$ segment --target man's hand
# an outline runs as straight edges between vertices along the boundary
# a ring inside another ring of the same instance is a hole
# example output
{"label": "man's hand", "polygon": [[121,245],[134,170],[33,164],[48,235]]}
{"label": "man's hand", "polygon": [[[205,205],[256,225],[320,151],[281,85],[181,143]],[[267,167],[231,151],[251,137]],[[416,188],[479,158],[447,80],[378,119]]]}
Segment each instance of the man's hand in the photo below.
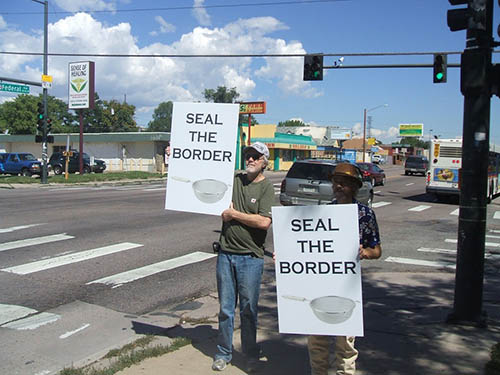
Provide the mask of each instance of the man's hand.
{"label": "man's hand", "polygon": [[234,208],[232,201],[230,204],[230,207],[222,212],[221,216],[223,221],[226,222],[230,221],[234,218],[234,214],[236,211]]}

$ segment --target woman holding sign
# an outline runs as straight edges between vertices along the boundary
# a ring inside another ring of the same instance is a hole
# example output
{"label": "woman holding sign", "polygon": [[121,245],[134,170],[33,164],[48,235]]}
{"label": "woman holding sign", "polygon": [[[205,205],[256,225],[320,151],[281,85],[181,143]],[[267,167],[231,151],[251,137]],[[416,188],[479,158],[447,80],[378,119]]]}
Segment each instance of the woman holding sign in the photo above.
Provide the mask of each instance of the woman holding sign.
{"label": "woman holding sign", "polygon": [[[358,204],[358,210],[360,245],[359,248],[359,255],[360,259],[378,259],[381,255],[380,237],[375,214],[372,209],[360,203],[354,199],[359,189],[362,185],[362,179],[356,167],[349,163],[342,163],[337,165],[331,179],[335,196],[334,201],[330,204]],[[312,375],[327,375],[330,367],[329,357],[330,351],[329,349],[331,336],[324,336],[316,335],[308,337],[308,346],[310,361]],[[335,362],[337,375],[355,375],[355,362],[359,353],[354,346],[355,337],[337,336],[335,339]]]}

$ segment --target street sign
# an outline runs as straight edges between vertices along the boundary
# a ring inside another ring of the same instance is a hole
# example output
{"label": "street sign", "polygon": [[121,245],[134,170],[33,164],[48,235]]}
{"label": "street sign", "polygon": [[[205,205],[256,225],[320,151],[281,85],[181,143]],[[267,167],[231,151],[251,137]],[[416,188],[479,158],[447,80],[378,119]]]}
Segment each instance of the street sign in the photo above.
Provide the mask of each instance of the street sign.
{"label": "street sign", "polygon": [[15,92],[13,93],[29,94],[30,92],[30,87],[26,85],[22,85],[6,83],[0,83],[0,91]]}
{"label": "street sign", "polygon": [[399,136],[402,137],[422,137],[423,135],[423,124],[399,124]]}
{"label": "street sign", "polygon": [[265,114],[266,112],[266,102],[241,102],[240,105],[239,113],[242,114]]}

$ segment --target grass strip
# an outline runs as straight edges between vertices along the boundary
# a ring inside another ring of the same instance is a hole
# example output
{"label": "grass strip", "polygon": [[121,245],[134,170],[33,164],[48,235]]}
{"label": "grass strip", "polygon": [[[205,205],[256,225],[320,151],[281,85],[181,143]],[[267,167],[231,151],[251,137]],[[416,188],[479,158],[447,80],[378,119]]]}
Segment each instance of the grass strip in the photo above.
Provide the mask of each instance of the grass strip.
{"label": "grass strip", "polygon": [[191,340],[184,338],[175,338],[169,346],[159,345],[148,347],[154,340],[155,336],[147,336],[125,346],[115,351],[111,351],[103,358],[111,358],[112,362],[109,366],[97,369],[92,367],[92,365],[82,368],[65,368],[59,372],[59,375],[113,375],[131,366],[139,363],[148,358],[154,358],[177,350],[191,343]]}
{"label": "grass strip", "polygon": [[[139,171],[131,171],[129,172],[111,172],[105,173],[75,174],[69,174],[67,179],[65,179],[65,175],[51,175],[47,178],[48,183],[77,183],[96,182],[111,181],[148,179],[165,177],[160,173],[154,173]],[[41,178],[38,176],[26,177],[28,176],[14,176],[0,175],[0,184],[41,184]]]}

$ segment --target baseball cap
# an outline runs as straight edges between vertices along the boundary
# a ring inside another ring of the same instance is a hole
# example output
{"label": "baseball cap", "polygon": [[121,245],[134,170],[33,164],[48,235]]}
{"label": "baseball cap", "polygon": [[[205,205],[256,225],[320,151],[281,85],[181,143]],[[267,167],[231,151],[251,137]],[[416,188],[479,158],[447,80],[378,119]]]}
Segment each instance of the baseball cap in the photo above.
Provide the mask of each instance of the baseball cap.
{"label": "baseball cap", "polygon": [[267,158],[269,158],[270,154],[268,148],[264,143],[260,142],[257,142],[253,143],[244,149],[244,153],[248,152],[251,148],[263,155]]}
{"label": "baseball cap", "polygon": [[341,163],[336,165],[334,172],[332,175],[332,178],[335,178],[335,176],[344,176],[349,177],[354,180],[357,184],[359,188],[363,185],[361,176],[359,172],[355,166],[349,163]]}

